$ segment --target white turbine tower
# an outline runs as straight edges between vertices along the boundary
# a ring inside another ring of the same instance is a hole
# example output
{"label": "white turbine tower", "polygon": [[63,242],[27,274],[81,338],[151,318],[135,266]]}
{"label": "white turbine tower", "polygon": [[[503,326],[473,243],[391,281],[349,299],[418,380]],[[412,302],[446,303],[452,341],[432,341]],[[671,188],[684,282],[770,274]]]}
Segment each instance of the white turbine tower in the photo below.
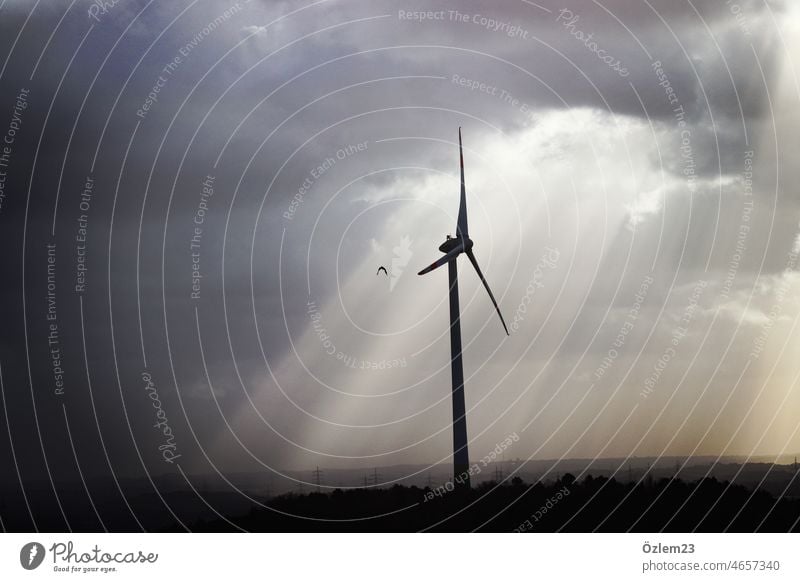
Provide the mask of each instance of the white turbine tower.
{"label": "white turbine tower", "polygon": [[483,275],[472,250],[473,242],[469,237],[468,230],[463,153],[461,139],[461,128],[459,128],[459,144],[461,187],[456,237],[447,236],[445,241],[439,248],[445,255],[417,274],[423,275],[447,263],[449,271],[451,362],[452,389],[454,464],[454,479],[459,478],[455,482],[468,488],[470,484],[469,473],[469,461],[463,374],[457,268],[456,259],[462,252],[467,255],[489,295],[507,335],[508,330],[493,294]]}

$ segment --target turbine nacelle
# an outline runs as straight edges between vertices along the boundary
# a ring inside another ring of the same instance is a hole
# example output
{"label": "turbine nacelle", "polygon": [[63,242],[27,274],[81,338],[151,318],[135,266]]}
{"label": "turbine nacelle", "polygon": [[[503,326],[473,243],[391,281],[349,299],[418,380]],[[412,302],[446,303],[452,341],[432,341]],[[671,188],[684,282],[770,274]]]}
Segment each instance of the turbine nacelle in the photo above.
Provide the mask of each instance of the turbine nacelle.
{"label": "turbine nacelle", "polygon": [[463,245],[464,252],[471,249],[474,244],[472,240],[468,238],[464,241],[461,237],[452,237],[449,235],[447,235],[447,240],[439,246],[439,250],[443,253],[448,253],[455,248]]}

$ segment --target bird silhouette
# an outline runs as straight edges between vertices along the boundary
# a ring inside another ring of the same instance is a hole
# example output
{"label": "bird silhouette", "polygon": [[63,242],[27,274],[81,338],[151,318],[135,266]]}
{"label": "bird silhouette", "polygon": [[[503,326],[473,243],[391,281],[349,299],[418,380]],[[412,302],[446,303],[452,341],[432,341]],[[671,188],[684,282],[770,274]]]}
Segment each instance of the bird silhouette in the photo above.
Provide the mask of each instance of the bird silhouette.
{"label": "bird silhouette", "polygon": [[380,266],[377,271],[376,273],[376,277],[382,270],[387,277],[388,275],[388,273],[385,267],[384,266]]}

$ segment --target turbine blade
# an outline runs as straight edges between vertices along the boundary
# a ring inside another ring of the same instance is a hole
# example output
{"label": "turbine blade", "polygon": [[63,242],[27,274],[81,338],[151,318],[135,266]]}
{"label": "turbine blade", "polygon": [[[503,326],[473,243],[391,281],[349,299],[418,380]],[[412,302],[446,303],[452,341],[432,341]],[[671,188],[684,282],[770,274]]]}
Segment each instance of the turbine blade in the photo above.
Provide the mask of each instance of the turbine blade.
{"label": "turbine blade", "polygon": [[461,129],[459,126],[459,144],[460,166],[460,200],[457,224],[457,236],[463,239],[468,239],[468,226],[466,200],[463,154],[462,146]]}
{"label": "turbine blade", "polygon": [[463,246],[458,246],[430,265],[424,269],[419,272],[418,275],[423,275],[443,265],[456,258],[463,250]]}
{"label": "turbine blade", "polygon": [[474,267],[479,277],[488,293],[495,308],[507,335],[510,335],[499,307],[487,282],[484,277],[475,257],[471,249],[465,252]]}

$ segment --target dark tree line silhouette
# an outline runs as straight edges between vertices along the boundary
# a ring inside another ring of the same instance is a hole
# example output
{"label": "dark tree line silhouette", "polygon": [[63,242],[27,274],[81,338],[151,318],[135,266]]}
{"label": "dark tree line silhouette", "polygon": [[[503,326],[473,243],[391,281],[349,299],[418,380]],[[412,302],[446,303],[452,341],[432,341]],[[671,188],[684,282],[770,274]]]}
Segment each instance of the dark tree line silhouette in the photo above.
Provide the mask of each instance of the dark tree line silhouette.
{"label": "dark tree line silhouette", "polygon": [[[778,532],[797,531],[800,514],[800,500],[786,497],[778,498],[765,491],[753,491],[742,486],[707,478],[689,483],[676,478],[623,483],[612,478],[588,476],[579,482],[569,473],[553,483],[528,485],[517,477],[503,483],[487,482],[467,491],[456,490],[431,498],[431,489],[396,485],[386,489],[336,489],[329,493],[287,494],[269,500],[267,508],[254,508],[247,515],[228,519],[247,531],[445,531],[622,532],[626,531],[645,532],[721,532]],[[225,531],[233,527],[221,519],[196,523],[193,529],[201,531]]]}
{"label": "dark tree line silhouette", "polygon": [[[6,531],[80,532],[117,531],[199,531],[346,532],[444,531],[619,532],[720,532],[776,532],[799,531],[800,499],[792,487],[789,496],[766,491],[709,477],[693,481],[670,478],[618,481],[614,478],[586,476],[578,481],[569,473],[554,481],[530,484],[517,477],[500,482],[489,481],[467,490],[395,485],[387,488],[372,487],[288,493],[270,498],[254,496],[248,498],[236,491],[191,490],[175,489],[158,493],[140,491],[123,499],[110,487],[91,485],[92,502],[82,488],[59,487],[60,507],[50,488],[26,488],[26,498],[17,490],[0,490],[0,515]],[[36,521],[31,520],[28,505]]]}

